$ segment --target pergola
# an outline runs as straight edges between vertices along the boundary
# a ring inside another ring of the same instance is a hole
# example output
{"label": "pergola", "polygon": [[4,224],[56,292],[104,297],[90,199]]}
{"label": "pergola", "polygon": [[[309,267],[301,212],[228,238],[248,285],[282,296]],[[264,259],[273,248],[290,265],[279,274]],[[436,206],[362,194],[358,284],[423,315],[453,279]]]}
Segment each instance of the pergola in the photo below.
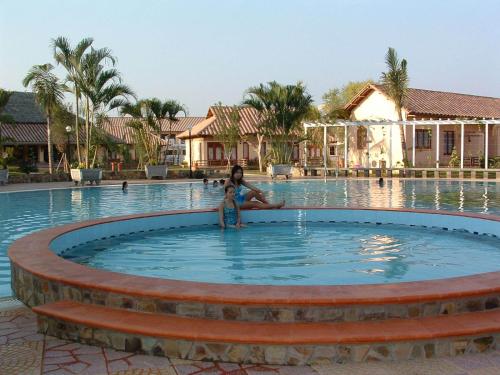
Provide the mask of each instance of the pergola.
{"label": "pergola", "polygon": [[[369,134],[369,130],[370,126],[389,126],[389,143],[390,147],[389,158],[389,167],[392,168],[392,130],[394,126],[401,125],[406,128],[411,125],[413,145],[415,145],[416,126],[435,126],[437,131],[436,144],[436,168],[439,168],[440,143],[439,136],[439,130],[441,125],[459,125],[461,128],[460,151],[460,168],[464,169],[464,131],[466,125],[484,125],[485,129],[484,156],[487,162],[489,155],[489,134],[488,125],[500,125],[500,119],[481,119],[466,119],[462,120],[456,119],[440,119],[418,120],[392,121],[385,120],[377,121],[355,121],[339,120],[333,123],[315,122],[303,122],[305,134],[309,128],[323,128],[324,132],[323,163],[326,170],[327,162],[327,128],[332,127],[344,127],[344,154],[345,166],[347,166],[348,156],[348,128],[353,127],[366,126]],[[412,147],[412,160],[415,161],[416,153],[416,147]],[[304,145],[306,149],[305,156],[305,167],[307,167],[307,140]],[[488,169],[488,164],[486,161],[484,169]]]}

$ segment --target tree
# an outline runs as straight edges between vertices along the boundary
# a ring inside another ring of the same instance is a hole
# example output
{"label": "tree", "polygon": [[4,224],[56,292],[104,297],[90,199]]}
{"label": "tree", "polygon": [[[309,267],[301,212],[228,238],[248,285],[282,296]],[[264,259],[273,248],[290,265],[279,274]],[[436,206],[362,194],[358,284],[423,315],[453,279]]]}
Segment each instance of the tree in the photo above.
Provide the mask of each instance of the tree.
{"label": "tree", "polygon": [[22,84],[26,87],[30,86],[35,95],[35,98],[38,104],[42,107],[47,118],[47,137],[49,166],[49,173],[52,174],[53,170],[53,165],[51,130],[51,122],[52,116],[55,106],[61,104],[64,94],[65,86],[59,82],[58,78],[52,73],[53,67],[51,64],[45,64],[41,65],[36,65],[32,67],[24,79]]}
{"label": "tree", "polygon": [[[86,53],[82,58],[80,69],[78,73],[76,83],[85,99],[86,150],[85,163],[86,168],[92,167],[95,162],[97,153],[97,144],[92,142],[92,130],[99,128],[107,116],[107,112],[121,107],[128,102],[128,97],[135,97],[134,92],[126,85],[121,82],[121,75],[115,68],[106,68],[105,62],[109,60],[114,64],[115,60],[109,49],[105,48],[97,49],[92,48],[90,52]],[[93,146],[94,155],[90,163],[90,150]]]}
{"label": "tree", "polygon": [[169,125],[169,136],[166,151],[166,155],[168,152],[170,139],[172,131],[172,123],[178,121],[177,116],[178,114],[182,112],[186,117],[187,115],[187,109],[185,106],[174,100],[167,100],[163,105],[166,111]]}
{"label": "tree", "polygon": [[[406,99],[408,90],[409,79],[407,71],[407,62],[404,58],[400,61],[394,48],[389,47],[385,58],[388,71],[382,73],[381,80],[389,97],[394,101],[399,121],[403,120],[402,112],[404,103]],[[403,162],[405,167],[408,167],[408,154],[406,140],[405,127],[400,124],[400,133],[403,156]]]}
{"label": "tree", "polygon": [[340,88],[333,88],[323,95],[323,106],[322,111],[328,120],[333,121],[340,119],[349,119],[349,113],[344,108],[347,103],[368,84],[373,84],[374,82],[370,79],[362,81],[350,81]]}
{"label": "tree", "polygon": [[153,134],[154,128],[156,125],[150,109],[150,100],[140,100],[135,103],[126,103],[121,107],[120,112],[121,114],[130,116],[132,118],[125,124],[133,130],[136,151],[139,158],[139,169],[146,160],[146,162],[153,165],[157,164],[157,150],[160,146],[161,139],[157,136]]}
{"label": "tree", "polygon": [[77,83],[78,79],[78,75],[81,71],[82,58],[86,50],[93,44],[93,38],[85,38],[80,41],[75,48],[71,48],[70,43],[68,39],[60,36],[52,41],[54,59],[66,69],[67,73],[66,81],[72,83],[73,87],[70,91],[75,95],[75,105],[76,115],[74,120],[75,122],[75,130],[77,154],[78,163],[81,163],[79,132],[79,102],[81,98],[81,91],[79,86]]}
{"label": "tree", "polygon": [[260,114],[264,134],[270,138],[272,146],[271,155],[274,163],[279,164],[289,164],[292,156],[292,149],[289,144],[295,132],[300,126],[302,121],[310,112],[310,107],[312,103],[312,97],[307,91],[304,85],[300,82],[294,85],[282,85],[274,81],[261,85],[249,88],[246,93],[246,98],[243,103],[256,109]]}
{"label": "tree", "polygon": [[7,91],[0,88],[0,159],[4,158],[3,157],[3,148],[4,142],[8,139],[4,139],[2,136],[2,123],[13,123],[14,119],[9,115],[3,113],[4,109],[8,102],[12,94],[12,92]]}
{"label": "tree", "polygon": [[223,144],[224,150],[224,155],[227,160],[227,169],[229,170],[231,166],[231,157],[241,137],[240,132],[240,124],[241,118],[238,106],[227,107],[227,109],[219,102],[217,105],[217,119],[220,125],[218,132],[217,139]]}

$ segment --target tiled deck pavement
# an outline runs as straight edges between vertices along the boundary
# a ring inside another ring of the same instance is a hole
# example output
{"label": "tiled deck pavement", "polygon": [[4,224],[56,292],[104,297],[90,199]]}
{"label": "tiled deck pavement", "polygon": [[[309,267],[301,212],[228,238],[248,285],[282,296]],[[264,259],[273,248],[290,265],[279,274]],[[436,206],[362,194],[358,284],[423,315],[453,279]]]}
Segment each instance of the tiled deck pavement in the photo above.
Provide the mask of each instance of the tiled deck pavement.
{"label": "tiled deck pavement", "polygon": [[234,364],[188,361],[132,354],[73,343],[36,333],[36,316],[28,309],[15,304],[8,307],[0,302],[0,375],[46,374],[57,375],[83,374],[92,375],[216,375],[334,375],[338,374],[359,375],[500,375],[500,350],[485,354],[471,355],[453,358],[387,363],[378,362],[355,364],[321,365],[298,367],[241,365]]}

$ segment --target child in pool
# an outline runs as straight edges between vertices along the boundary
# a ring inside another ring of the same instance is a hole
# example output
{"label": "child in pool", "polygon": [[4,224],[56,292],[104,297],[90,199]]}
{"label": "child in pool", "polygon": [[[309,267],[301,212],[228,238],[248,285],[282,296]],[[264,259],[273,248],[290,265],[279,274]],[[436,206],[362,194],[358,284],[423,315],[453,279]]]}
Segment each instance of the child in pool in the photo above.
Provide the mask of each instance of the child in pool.
{"label": "child in pool", "polygon": [[228,227],[234,227],[239,228],[243,225],[241,225],[240,209],[235,200],[235,188],[232,186],[226,186],[224,199],[219,206],[219,223],[221,228],[224,229]]}
{"label": "child in pool", "polygon": [[127,192],[128,186],[128,182],[126,181],[125,180],[122,184],[122,192],[125,192],[123,193]]}
{"label": "child in pool", "polygon": [[[254,208],[269,209],[282,208],[285,204],[284,200],[277,204],[272,204],[267,201],[262,191],[251,185],[243,179],[243,167],[236,165],[232,167],[230,178],[226,180],[224,187],[233,186],[235,190],[235,200],[239,207],[243,209],[250,209]],[[247,193],[242,193],[242,187],[244,186],[251,190]]]}
{"label": "child in pool", "polygon": [[208,188],[208,184],[209,182],[207,178],[204,178],[203,180],[204,188]]}
{"label": "child in pool", "polygon": [[217,187],[218,185],[218,181],[216,180],[214,180],[212,185],[213,187]]}

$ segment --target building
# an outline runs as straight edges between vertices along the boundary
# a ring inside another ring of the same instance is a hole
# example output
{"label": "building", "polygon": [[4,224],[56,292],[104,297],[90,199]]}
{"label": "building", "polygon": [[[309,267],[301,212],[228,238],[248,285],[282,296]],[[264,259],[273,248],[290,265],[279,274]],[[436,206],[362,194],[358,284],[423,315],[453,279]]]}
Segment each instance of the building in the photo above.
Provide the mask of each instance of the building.
{"label": "building", "polygon": [[[208,111],[207,116],[190,130],[187,130],[177,136],[178,138],[186,141],[187,148],[186,157],[188,162],[191,155],[193,166],[219,166],[226,165],[227,161],[224,152],[224,146],[219,136],[220,129],[229,122],[228,117],[232,109],[232,106],[211,106]],[[258,113],[255,109],[248,107],[242,107],[238,108],[240,119],[239,125],[240,129],[240,140],[232,153],[231,158],[232,163],[239,163],[245,165],[258,165],[258,153],[259,137],[258,126],[259,122]],[[296,163],[300,163],[302,152],[299,144],[292,145],[292,162]],[[261,144],[261,156],[267,155],[271,146],[268,139],[262,137]],[[319,158],[319,152],[317,147],[310,150],[313,154],[317,153]],[[187,142],[190,138],[192,142]]]}
{"label": "building", "polygon": [[[448,166],[454,152],[458,158],[463,157],[465,167],[480,167],[487,152],[490,160],[490,167],[500,155],[500,125],[492,123],[488,124],[488,130],[482,122],[469,121],[461,130],[460,120],[491,119],[500,119],[500,98],[496,98],[437,91],[409,88],[407,98],[403,107],[402,116],[408,123],[404,132],[410,165],[420,167]],[[344,108],[350,113],[350,119],[356,121],[373,120],[375,125],[348,126],[348,163],[350,167],[374,167],[403,165],[403,154],[401,132],[403,125],[377,125],[375,121],[398,121],[398,116],[394,102],[390,99],[382,85],[370,84],[360,91]],[[433,124],[431,120],[450,119],[449,124]],[[417,120],[414,131],[411,122]],[[461,154],[463,138],[463,155]],[[425,124],[419,120],[427,120]]]}
{"label": "building", "polygon": [[[194,127],[206,118],[200,117],[178,117],[174,122],[167,119],[161,119],[161,134],[160,134],[162,149],[162,153],[169,164],[181,164],[184,160],[186,153],[185,141],[176,137],[190,127]],[[103,124],[103,129],[109,134],[123,141],[127,146],[131,159],[134,161],[138,159],[133,130],[126,123],[132,119],[129,117],[120,116],[122,117],[109,117]],[[123,155],[117,152],[112,152],[109,158],[116,159],[123,159]]]}

